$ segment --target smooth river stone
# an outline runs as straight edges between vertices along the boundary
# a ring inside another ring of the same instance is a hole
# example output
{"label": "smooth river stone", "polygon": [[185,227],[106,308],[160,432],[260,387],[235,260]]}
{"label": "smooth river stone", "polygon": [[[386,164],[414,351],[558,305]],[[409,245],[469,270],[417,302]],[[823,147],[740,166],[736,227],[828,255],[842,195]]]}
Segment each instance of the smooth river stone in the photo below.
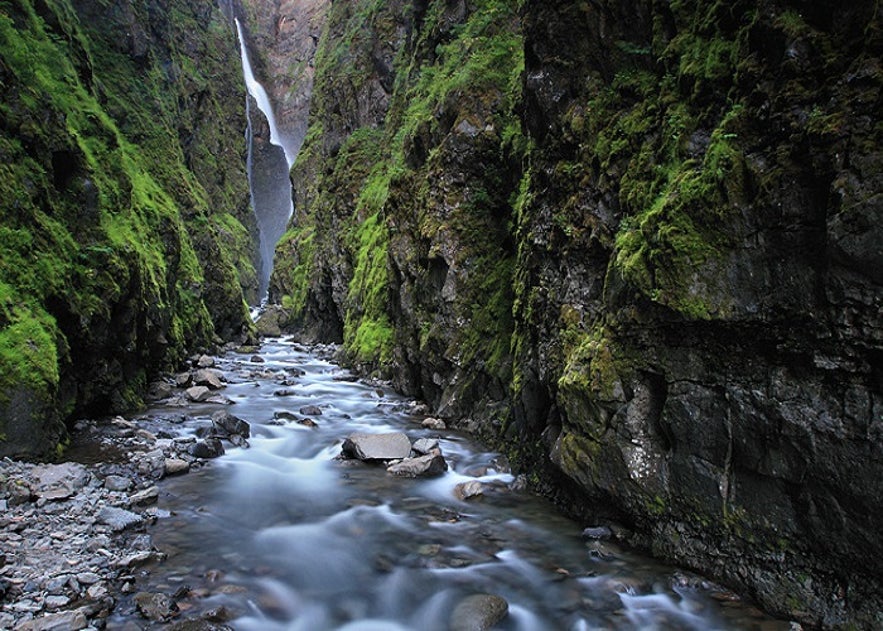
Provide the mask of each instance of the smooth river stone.
{"label": "smooth river stone", "polygon": [[407,458],[411,452],[411,443],[407,436],[403,433],[370,434],[360,433],[353,433],[343,442],[342,451],[345,456],[362,460],[390,460]]}
{"label": "smooth river stone", "polygon": [[485,631],[491,628],[506,617],[508,613],[508,604],[506,600],[499,596],[488,594],[477,594],[465,598],[459,602],[451,614],[449,631]]}

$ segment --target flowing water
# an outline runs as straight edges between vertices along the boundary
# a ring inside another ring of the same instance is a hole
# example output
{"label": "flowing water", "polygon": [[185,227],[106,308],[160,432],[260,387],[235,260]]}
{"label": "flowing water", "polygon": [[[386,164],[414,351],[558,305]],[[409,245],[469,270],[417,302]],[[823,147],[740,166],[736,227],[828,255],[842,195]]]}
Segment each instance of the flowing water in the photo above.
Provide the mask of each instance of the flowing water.
{"label": "flowing water", "polygon": [[[223,393],[236,402],[229,411],[251,423],[250,448],[228,448],[227,455],[188,475],[163,481],[159,507],[172,512],[150,529],[156,547],[169,556],[164,562],[141,569],[137,590],[185,594],[178,603],[188,618],[222,606],[235,613],[230,625],[242,630],[402,629],[447,630],[452,609],[465,597],[479,593],[497,594],[509,602],[509,616],[495,628],[511,630],[562,629],[788,629],[787,624],[771,620],[749,606],[699,586],[676,569],[609,544],[584,540],[580,525],[561,516],[552,506],[531,494],[509,488],[513,479],[501,458],[460,433],[423,430],[408,401],[391,392],[353,381],[350,374],[294,343],[272,339],[262,348],[260,364],[249,355],[229,354],[219,361],[230,383]],[[406,432],[412,440],[436,436],[451,469],[435,479],[405,479],[392,476],[381,467],[337,459],[345,436],[353,432]],[[320,407],[316,428],[273,418],[278,411],[295,414],[307,404]],[[455,485],[474,478],[484,483],[485,495],[463,502],[454,497]],[[193,419],[181,431],[209,425],[209,415],[219,407],[200,403],[187,412]],[[130,603],[122,603],[114,623],[139,620]],[[151,416],[181,415],[181,410],[151,409]]]}

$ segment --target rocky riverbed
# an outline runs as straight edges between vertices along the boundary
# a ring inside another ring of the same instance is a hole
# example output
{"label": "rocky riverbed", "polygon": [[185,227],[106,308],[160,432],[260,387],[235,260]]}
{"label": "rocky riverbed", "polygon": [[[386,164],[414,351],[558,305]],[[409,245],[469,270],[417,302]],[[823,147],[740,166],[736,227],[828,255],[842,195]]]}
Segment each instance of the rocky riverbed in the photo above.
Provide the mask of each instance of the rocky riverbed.
{"label": "rocky riverbed", "polygon": [[[158,406],[137,417],[78,421],[64,463],[47,465],[0,460],[0,628],[24,631],[161,628],[199,630],[286,628],[315,616],[317,628],[331,628],[372,615],[394,629],[419,620],[437,629],[505,628],[551,628],[566,620],[608,620],[617,628],[639,628],[644,621],[681,621],[689,626],[714,621],[721,628],[789,629],[788,623],[769,620],[728,591],[682,572],[658,567],[617,548],[615,531],[603,527],[580,530],[547,513],[539,522],[526,507],[532,503],[499,454],[477,452],[418,403],[393,397],[380,384],[364,385],[326,361],[333,348],[306,349],[275,340],[266,356],[256,348],[227,353],[225,358],[193,357],[190,369],[151,385]],[[319,613],[299,610],[302,591]],[[324,571],[338,577],[326,588]]]}

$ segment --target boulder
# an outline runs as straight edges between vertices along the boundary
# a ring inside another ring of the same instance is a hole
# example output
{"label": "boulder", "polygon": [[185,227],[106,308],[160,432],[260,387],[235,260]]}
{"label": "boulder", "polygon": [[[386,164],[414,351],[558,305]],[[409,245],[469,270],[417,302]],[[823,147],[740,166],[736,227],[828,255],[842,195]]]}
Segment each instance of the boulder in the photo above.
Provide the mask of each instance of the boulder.
{"label": "boulder", "polygon": [[308,405],[300,408],[299,411],[302,415],[307,416],[319,416],[323,414],[322,410],[318,406],[314,405]]}
{"label": "boulder", "polygon": [[193,457],[208,459],[220,457],[225,453],[224,447],[219,439],[210,437],[192,444],[188,451]]}
{"label": "boulder", "polygon": [[221,380],[221,373],[218,371],[210,369],[200,369],[195,372],[193,376],[194,383],[198,386],[205,386],[213,390],[218,390],[224,388],[225,386]]}
{"label": "boulder", "polygon": [[211,368],[215,366],[215,360],[213,357],[203,354],[197,359],[196,366],[199,368]]}
{"label": "boulder", "polygon": [[169,476],[188,472],[190,468],[190,463],[179,458],[166,458],[164,467],[165,475]]}
{"label": "boulder", "polygon": [[217,435],[225,438],[234,435],[238,435],[248,439],[250,433],[250,427],[249,423],[225,410],[219,410],[212,414],[212,428]]}
{"label": "boulder", "polygon": [[454,487],[454,494],[457,499],[463,501],[483,494],[483,484],[476,480],[472,480],[458,484]]}
{"label": "boulder", "polygon": [[342,447],[342,454],[346,457],[362,460],[391,460],[407,458],[411,451],[411,443],[407,436],[403,433],[370,434],[360,433],[354,433],[345,440]]}
{"label": "boulder", "polygon": [[133,483],[132,479],[126,476],[114,475],[108,475],[104,480],[104,487],[109,490],[114,491],[127,491],[132,487]]}
{"label": "boulder", "polygon": [[439,454],[429,454],[413,458],[407,458],[388,467],[387,471],[392,474],[402,477],[429,477],[441,475],[447,470],[448,466],[443,456]]}
{"label": "boulder", "polygon": [[208,387],[200,385],[189,387],[185,392],[188,399],[194,402],[204,402],[212,396],[212,392]]}

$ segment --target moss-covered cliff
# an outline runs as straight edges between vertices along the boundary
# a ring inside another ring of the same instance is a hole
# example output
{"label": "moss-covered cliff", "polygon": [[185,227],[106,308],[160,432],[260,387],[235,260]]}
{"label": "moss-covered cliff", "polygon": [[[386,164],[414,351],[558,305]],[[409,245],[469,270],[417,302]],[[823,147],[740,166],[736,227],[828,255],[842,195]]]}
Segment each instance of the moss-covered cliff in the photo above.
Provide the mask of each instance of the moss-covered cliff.
{"label": "moss-covered cliff", "polygon": [[835,9],[794,1],[703,3],[684,0],[350,2],[334,2],[320,45],[309,137],[294,171],[296,216],[278,254],[274,293],[292,313],[292,321],[307,337],[342,340],[350,361],[390,374],[399,386],[498,442],[580,516],[615,518],[635,530],[634,542],[744,589],[771,610],[818,625],[881,625],[883,462],[881,191],[881,96],[883,39],[877,2],[866,1]]}
{"label": "moss-covered cliff", "polygon": [[175,364],[186,352],[241,333],[249,326],[242,292],[254,292],[253,248],[247,224],[250,220],[242,144],[243,91],[235,37],[218,7],[180,2],[94,2],[86,0],[0,1],[0,82],[4,91],[0,107],[0,234],[0,454],[40,454],[54,449],[63,433],[62,421],[72,414],[121,410],[137,404],[149,378],[158,370]]}

